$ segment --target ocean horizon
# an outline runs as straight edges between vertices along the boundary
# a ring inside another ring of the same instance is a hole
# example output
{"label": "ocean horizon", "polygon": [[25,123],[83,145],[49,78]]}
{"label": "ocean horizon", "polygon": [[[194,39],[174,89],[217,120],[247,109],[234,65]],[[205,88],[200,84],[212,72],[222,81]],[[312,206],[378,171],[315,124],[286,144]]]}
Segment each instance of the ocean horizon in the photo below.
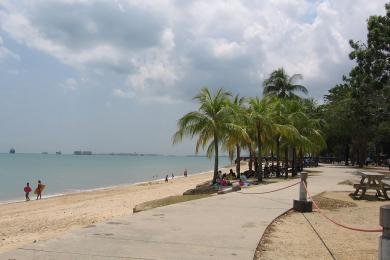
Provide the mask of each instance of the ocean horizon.
{"label": "ocean horizon", "polygon": [[[110,155],[106,154],[92,155],[78,155],[64,154],[60,155],[52,154],[5,154],[0,154],[0,203],[10,203],[24,200],[24,193],[23,189],[28,181],[34,190],[37,185],[37,181],[41,180],[43,184],[47,185],[42,197],[47,197],[65,194],[118,186],[138,183],[160,179],[164,179],[168,173],[170,179],[172,172],[175,177],[182,176],[185,169],[187,169],[189,175],[212,170],[214,161],[204,156],[149,155]],[[231,163],[227,156],[221,156],[219,161],[220,168]],[[34,200],[34,194],[30,193],[30,197]]]}

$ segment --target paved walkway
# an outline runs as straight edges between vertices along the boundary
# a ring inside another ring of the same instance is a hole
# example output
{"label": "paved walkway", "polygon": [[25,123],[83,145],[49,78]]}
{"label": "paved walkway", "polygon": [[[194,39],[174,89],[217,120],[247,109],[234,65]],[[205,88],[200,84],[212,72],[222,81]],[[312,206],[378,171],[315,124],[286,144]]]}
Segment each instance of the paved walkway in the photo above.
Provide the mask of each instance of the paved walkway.
{"label": "paved walkway", "polygon": [[[92,225],[76,231],[70,232],[60,237],[27,245],[5,254],[0,255],[0,259],[94,259],[230,259],[253,259],[254,254],[260,238],[266,228],[271,221],[292,207],[292,200],[298,197],[299,184],[288,189],[264,195],[245,195],[237,193],[232,193],[163,207],[139,213],[98,225]],[[349,178],[355,170],[335,166],[312,168],[316,171],[321,169],[324,173],[309,175],[308,187],[313,195],[323,191],[344,190],[351,190],[350,186],[336,184]],[[298,181],[296,179],[285,182],[266,185],[244,190],[244,192],[263,192],[283,187]]]}

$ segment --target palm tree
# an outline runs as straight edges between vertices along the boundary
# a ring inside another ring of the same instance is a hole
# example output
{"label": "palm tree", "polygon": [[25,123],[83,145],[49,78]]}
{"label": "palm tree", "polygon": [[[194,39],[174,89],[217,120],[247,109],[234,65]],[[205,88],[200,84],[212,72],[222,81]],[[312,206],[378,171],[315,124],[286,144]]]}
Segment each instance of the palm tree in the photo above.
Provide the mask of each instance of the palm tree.
{"label": "palm tree", "polygon": [[269,78],[264,80],[263,84],[264,86],[263,93],[265,94],[274,95],[280,98],[295,98],[299,97],[294,92],[301,92],[307,95],[308,91],[304,86],[294,83],[298,80],[302,80],[303,76],[300,74],[295,74],[291,76],[288,75],[283,68],[279,68],[271,73]]}
{"label": "palm tree", "polygon": [[263,144],[269,136],[271,131],[272,125],[272,120],[269,115],[268,106],[268,99],[266,98],[260,99],[258,97],[250,99],[249,104],[249,116],[251,123],[250,127],[254,130],[255,134],[255,138],[257,147],[257,159],[258,167],[257,176],[259,181],[262,181],[263,174],[262,163],[262,146]]}
{"label": "palm tree", "polygon": [[[282,100],[278,98],[274,98],[272,103],[271,106],[271,115],[275,123],[282,125],[285,123],[284,112],[284,108]],[[276,176],[280,178],[280,148],[281,136],[282,138],[280,131],[275,131],[273,134],[273,139],[275,140],[276,160]]]}
{"label": "palm tree", "polygon": [[200,148],[204,149],[207,145],[207,156],[210,157],[214,154],[214,170],[213,183],[215,183],[218,175],[218,164],[219,146],[223,141],[227,133],[242,132],[242,128],[236,126],[233,122],[233,114],[230,107],[228,105],[228,97],[231,96],[230,93],[220,89],[213,95],[207,87],[201,88],[201,92],[193,98],[199,102],[199,109],[196,111],[190,112],[180,118],[177,124],[178,129],[173,138],[173,144],[181,142],[184,136],[189,136],[192,138],[198,136],[196,144],[195,152],[198,153]]}
{"label": "palm tree", "polygon": [[296,175],[297,171],[297,149],[298,149],[301,160],[303,159],[303,152],[317,152],[322,149],[325,145],[325,141],[322,134],[321,130],[322,124],[322,120],[319,120],[308,115],[307,110],[310,105],[307,101],[297,100],[292,100],[289,102],[289,111],[288,120],[298,131],[299,135],[290,140],[290,143],[292,147],[293,154],[293,160],[292,167],[293,175]]}
{"label": "palm tree", "polygon": [[234,123],[237,127],[241,127],[241,131],[235,131],[231,133],[227,133],[225,141],[225,146],[229,153],[230,158],[233,159],[234,153],[236,154],[236,168],[237,178],[240,178],[240,156],[242,148],[247,146],[247,144],[251,142],[250,138],[247,132],[245,127],[246,121],[246,113],[244,105],[246,100],[246,97],[239,97],[237,94],[229,104],[231,108],[234,115],[233,119]]}

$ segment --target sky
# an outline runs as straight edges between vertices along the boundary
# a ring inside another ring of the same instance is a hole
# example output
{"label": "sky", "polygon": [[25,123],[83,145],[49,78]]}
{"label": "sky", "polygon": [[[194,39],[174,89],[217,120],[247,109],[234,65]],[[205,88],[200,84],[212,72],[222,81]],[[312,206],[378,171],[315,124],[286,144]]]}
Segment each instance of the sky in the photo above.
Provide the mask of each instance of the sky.
{"label": "sky", "polygon": [[342,75],[347,74],[354,64],[347,56],[351,50],[348,43],[350,39],[366,41],[366,20],[371,15],[383,15],[385,0],[230,0],[200,0],[196,1],[176,0],[113,0],[109,1],[95,0],[0,0],[0,152],[7,152],[13,146],[17,152],[56,152],[70,153],[76,150],[90,150],[97,153],[116,152],[127,152],[173,154],[194,154],[194,143],[190,139],[173,147],[171,138],[176,130],[177,120],[186,113],[197,108],[192,98],[204,85],[214,90],[220,87],[243,96],[262,96],[262,81],[274,70],[283,66],[288,74],[301,73],[304,78],[301,83],[308,88],[310,96],[320,101],[328,89],[341,82]]}

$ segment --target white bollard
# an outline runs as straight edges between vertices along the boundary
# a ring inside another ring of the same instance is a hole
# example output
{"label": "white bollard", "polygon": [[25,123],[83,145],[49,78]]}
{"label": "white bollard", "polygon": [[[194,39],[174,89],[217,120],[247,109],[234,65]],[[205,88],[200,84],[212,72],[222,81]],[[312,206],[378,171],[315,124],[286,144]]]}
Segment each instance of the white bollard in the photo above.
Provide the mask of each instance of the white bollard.
{"label": "white bollard", "polygon": [[308,201],[307,198],[307,192],[303,183],[305,183],[305,184],[307,188],[307,181],[308,173],[306,172],[301,172],[300,175],[301,179],[299,195],[299,200],[294,200],[293,203],[293,209],[299,212],[312,212],[312,201]]}
{"label": "white bollard", "polygon": [[380,224],[383,228],[383,232],[379,239],[379,254],[378,259],[381,260],[390,260],[390,205],[385,205],[380,207]]}
{"label": "white bollard", "polygon": [[307,180],[308,174],[305,172],[301,172],[300,174],[301,180],[300,187],[299,200],[303,201],[307,201],[307,194],[306,190],[304,186],[304,182],[307,188]]}

